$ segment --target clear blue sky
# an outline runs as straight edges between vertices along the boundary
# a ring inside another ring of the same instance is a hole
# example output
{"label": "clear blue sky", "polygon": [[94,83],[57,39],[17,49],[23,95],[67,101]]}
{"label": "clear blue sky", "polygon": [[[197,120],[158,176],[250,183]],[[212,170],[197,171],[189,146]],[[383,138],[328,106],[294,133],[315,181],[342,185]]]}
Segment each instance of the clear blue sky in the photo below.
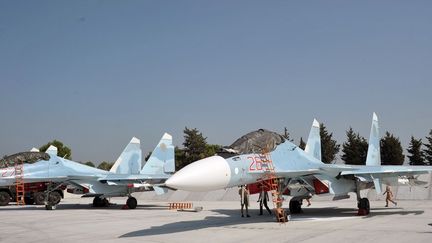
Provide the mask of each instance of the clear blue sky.
{"label": "clear blue sky", "polygon": [[213,143],[229,145],[237,138],[253,129],[264,128],[282,132],[285,125],[297,142],[300,136],[306,137],[313,118],[323,121],[341,144],[345,138],[345,131],[351,126],[363,136],[368,137],[372,112],[376,111],[380,118],[382,132],[388,130],[401,138],[405,148],[411,135],[424,138],[432,127],[432,1],[69,1],[24,1],[0,0],[0,155],[10,154],[39,146],[53,139],[59,139],[71,147],[74,160],[114,161],[132,136],[140,137],[145,154],[151,150],[165,131],[173,134],[175,145],[182,145],[184,126],[198,128]]}

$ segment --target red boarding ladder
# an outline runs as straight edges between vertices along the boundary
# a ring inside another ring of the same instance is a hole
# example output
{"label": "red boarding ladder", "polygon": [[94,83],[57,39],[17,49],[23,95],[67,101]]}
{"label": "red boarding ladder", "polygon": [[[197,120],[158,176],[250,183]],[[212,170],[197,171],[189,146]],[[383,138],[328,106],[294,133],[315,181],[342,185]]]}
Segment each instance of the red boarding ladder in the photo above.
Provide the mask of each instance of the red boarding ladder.
{"label": "red boarding ladder", "polygon": [[261,156],[261,160],[262,164],[266,166],[267,168],[263,178],[262,185],[264,189],[271,191],[274,210],[276,217],[277,222],[282,223],[286,223],[288,220],[286,213],[282,206],[283,199],[281,191],[279,187],[279,181],[275,172],[271,157],[269,152],[264,152]]}
{"label": "red boarding ladder", "polygon": [[24,199],[25,195],[24,182],[24,164],[22,161],[18,160],[15,163],[15,175],[16,195],[16,199],[17,205],[25,205],[25,201]]}

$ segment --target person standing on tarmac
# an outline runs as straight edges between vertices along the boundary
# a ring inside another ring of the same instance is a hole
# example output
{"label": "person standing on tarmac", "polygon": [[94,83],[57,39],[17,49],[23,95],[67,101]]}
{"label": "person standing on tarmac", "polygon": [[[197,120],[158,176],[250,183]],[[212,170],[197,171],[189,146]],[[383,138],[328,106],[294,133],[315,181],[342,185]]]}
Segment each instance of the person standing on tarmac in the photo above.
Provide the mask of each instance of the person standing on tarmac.
{"label": "person standing on tarmac", "polygon": [[263,215],[263,205],[264,205],[269,214],[272,215],[272,213],[268,206],[267,202],[269,201],[268,193],[264,189],[262,186],[260,186],[261,190],[259,197],[257,202],[259,202],[260,208],[260,214],[258,215]]}
{"label": "person standing on tarmac", "polygon": [[246,212],[246,216],[249,217],[251,216],[248,214],[249,198],[249,190],[246,188],[247,187],[242,185],[239,190],[239,193],[241,200],[240,199],[241,205],[241,217],[244,217],[243,208],[245,207]]}
{"label": "person standing on tarmac", "polygon": [[397,202],[396,202],[392,200],[393,196],[393,194],[391,190],[390,186],[386,186],[386,190],[383,194],[383,195],[387,194],[386,197],[386,203],[385,207],[388,207],[388,203],[391,202],[396,206],[397,206]]}

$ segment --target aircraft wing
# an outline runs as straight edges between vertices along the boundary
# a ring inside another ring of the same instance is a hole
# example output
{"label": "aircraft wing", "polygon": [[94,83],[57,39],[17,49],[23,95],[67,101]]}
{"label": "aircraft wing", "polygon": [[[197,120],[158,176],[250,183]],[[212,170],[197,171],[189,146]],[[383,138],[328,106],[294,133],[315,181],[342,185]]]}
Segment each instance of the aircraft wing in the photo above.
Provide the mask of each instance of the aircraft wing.
{"label": "aircraft wing", "polygon": [[340,175],[363,175],[384,176],[400,176],[413,175],[426,174],[432,171],[432,166],[364,166],[355,170],[347,170],[341,171]]}
{"label": "aircraft wing", "polygon": [[137,174],[133,175],[123,174],[112,174],[102,178],[97,179],[102,183],[113,186],[126,186],[134,188],[145,188],[148,190],[155,189],[153,190],[159,189],[159,186],[169,178],[169,175],[164,174],[158,175],[153,175]]}
{"label": "aircraft wing", "polygon": [[99,181],[108,185],[113,186],[126,186],[132,188],[143,188],[146,190],[155,190],[156,194],[161,195],[168,192],[168,188],[163,187],[163,183],[171,176],[166,174],[156,175],[152,175],[138,174],[134,175],[120,174],[112,174],[104,178],[100,178]]}
{"label": "aircraft wing", "polygon": [[111,174],[99,179],[99,181],[133,181],[152,180],[165,180],[169,178],[171,176],[167,174],[154,175],[142,174]]}

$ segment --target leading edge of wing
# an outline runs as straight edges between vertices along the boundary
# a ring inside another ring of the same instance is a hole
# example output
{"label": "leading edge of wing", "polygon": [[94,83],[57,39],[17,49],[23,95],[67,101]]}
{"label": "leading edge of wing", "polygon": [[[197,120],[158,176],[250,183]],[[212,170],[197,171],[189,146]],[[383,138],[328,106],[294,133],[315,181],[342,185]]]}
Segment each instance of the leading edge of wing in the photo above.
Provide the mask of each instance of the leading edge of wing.
{"label": "leading edge of wing", "polygon": [[358,170],[346,170],[341,172],[341,175],[352,175],[373,174],[425,174],[432,172],[432,167],[428,166],[364,166],[362,167],[356,169]]}

